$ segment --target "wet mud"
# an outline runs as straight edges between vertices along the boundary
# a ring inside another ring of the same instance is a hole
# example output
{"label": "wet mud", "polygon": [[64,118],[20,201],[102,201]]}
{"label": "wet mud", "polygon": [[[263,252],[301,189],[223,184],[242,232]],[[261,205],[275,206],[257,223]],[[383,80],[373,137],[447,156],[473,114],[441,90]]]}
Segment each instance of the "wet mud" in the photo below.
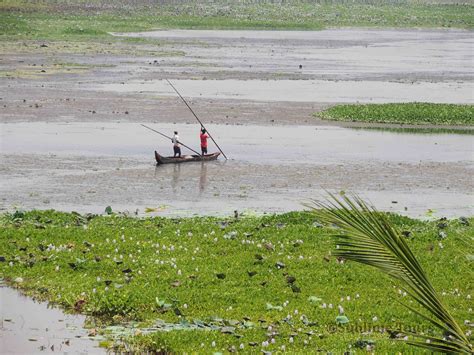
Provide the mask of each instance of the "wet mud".
{"label": "wet mud", "polygon": [[[51,208],[100,213],[110,204],[114,210],[143,214],[146,207],[158,208],[158,215],[230,214],[235,210],[251,212],[283,212],[303,208],[303,203],[322,196],[325,190],[344,190],[357,192],[368,198],[379,208],[422,218],[428,209],[438,210],[439,214],[451,216],[472,214],[473,169],[472,158],[473,140],[471,135],[441,134],[414,134],[352,129],[336,127],[278,126],[234,126],[208,125],[229,158],[226,162],[222,157],[216,162],[155,166],[153,151],[157,150],[162,154],[171,154],[171,143],[138,125],[129,123],[85,123],[75,124],[17,123],[2,125],[2,161],[0,173],[9,184],[1,187],[1,208]],[[198,149],[198,125],[161,124],[152,126],[168,133],[178,129],[182,142]],[[183,147],[183,154],[190,154]]]}
{"label": "wet mud", "polygon": [[[229,213],[236,209],[262,212],[280,212],[302,208],[301,202],[319,196],[326,189],[355,191],[372,200],[380,208],[421,217],[429,207],[447,215],[473,214],[473,135],[417,134],[343,129],[364,124],[327,122],[315,118],[312,114],[339,102],[431,101],[472,103],[473,73],[472,63],[473,31],[451,30],[397,30],[333,29],[323,31],[160,31],[125,35],[138,38],[137,42],[120,42],[102,45],[106,51],[93,44],[49,43],[47,48],[36,41],[27,41],[16,47],[13,43],[0,57],[2,69],[0,107],[1,152],[0,157],[0,209],[7,210],[18,208],[52,208],[100,213],[109,204],[115,209],[143,213],[144,208],[160,206],[160,214],[179,215]],[[139,126],[142,122],[168,134],[177,129],[184,143],[198,149],[198,125],[190,112],[165,83],[164,79],[172,79],[231,159],[208,163],[154,168],[153,149],[165,154],[171,150],[169,142]]]}

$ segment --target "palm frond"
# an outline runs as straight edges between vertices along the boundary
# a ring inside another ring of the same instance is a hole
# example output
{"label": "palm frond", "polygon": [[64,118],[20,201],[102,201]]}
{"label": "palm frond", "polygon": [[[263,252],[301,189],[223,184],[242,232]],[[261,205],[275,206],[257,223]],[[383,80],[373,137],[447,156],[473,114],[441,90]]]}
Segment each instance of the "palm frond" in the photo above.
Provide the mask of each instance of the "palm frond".
{"label": "palm frond", "polygon": [[356,195],[350,197],[345,194],[339,196],[329,193],[330,198],[325,202],[314,201],[313,209],[318,219],[322,222],[339,227],[335,236],[337,248],[334,254],[346,259],[372,266],[378,269],[403,283],[408,294],[432,316],[429,317],[409,306],[405,306],[430,322],[447,336],[443,338],[429,337],[412,334],[416,337],[426,338],[430,342],[409,342],[414,345],[435,351],[459,352],[472,353],[471,345],[460,327],[440,300],[422,267],[399,232],[392,226],[386,215],[377,211],[374,207],[367,204]]}

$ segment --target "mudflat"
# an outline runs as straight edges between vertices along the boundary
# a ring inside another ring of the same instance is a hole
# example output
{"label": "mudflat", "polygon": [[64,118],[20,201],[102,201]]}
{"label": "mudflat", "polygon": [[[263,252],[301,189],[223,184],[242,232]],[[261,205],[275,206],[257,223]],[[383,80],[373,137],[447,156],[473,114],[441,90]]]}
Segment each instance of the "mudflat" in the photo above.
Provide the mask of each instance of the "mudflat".
{"label": "mudflat", "polygon": [[[473,140],[470,134],[414,134],[351,129],[352,126],[371,127],[376,125],[324,122],[311,115],[336,103],[424,101],[428,102],[473,103],[472,30],[397,30],[335,29],[321,31],[158,31],[134,34],[114,34],[125,40],[99,45],[95,43],[44,41],[2,42],[1,89],[1,208],[47,208],[99,212],[108,204],[117,209],[143,212],[144,208],[161,206],[162,214],[231,213],[234,209],[264,212],[280,212],[302,208],[302,202],[315,198],[325,189],[348,189],[369,198],[380,208],[421,217],[429,207],[445,215],[473,214],[472,156]],[[191,164],[184,167],[154,167],[153,150],[171,154],[171,143],[139,127],[138,123],[146,123],[166,133],[178,130],[184,143],[197,148],[199,125],[164,79],[170,79],[208,127],[231,160],[207,164]]]}

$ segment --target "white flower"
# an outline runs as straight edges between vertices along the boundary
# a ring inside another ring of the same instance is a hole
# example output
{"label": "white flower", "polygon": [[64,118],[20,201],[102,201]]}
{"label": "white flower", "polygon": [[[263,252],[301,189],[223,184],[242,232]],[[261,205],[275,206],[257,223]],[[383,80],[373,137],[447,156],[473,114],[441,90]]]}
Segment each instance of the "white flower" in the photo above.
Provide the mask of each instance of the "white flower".
{"label": "white flower", "polygon": [[217,346],[216,345],[215,341],[212,341],[211,346],[213,347]]}
{"label": "white flower", "polygon": [[342,306],[340,305],[338,305],[339,314],[341,315],[344,314],[344,310]]}
{"label": "white flower", "polygon": [[347,301],[350,301],[351,299],[350,295],[349,297],[348,295],[346,298]]}
{"label": "white flower", "polygon": [[291,338],[290,336],[289,343],[293,343],[294,342],[294,338],[292,336]]}
{"label": "white flower", "polygon": [[332,309],[333,308],[333,304],[329,304],[329,308]]}
{"label": "white flower", "polygon": [[376,316],[375,315],[372,319],[373,322],[377,322],[378,321],[378,317]]}
{"label": "white flower", "polygon": [[245,347],[243,343],[241,343],[239,347],[240,349],[244,349],[244,347]]}
{"label": "white flower", "polygon": [[269,345],[268,341],[263,341],[262,343],[262,347],[267,347]]}
{"label": "white flower", "polygon": [[270,342],[273,344],[275,344],[275,340],[273,337]]}
{"label": "white flower", "polygon": [[96,282],[98,282],[102,281],[101,280],[100,276],[99,278],[98,276],[96,280],[98,281]]}
{"label": "white flower", "polygon": [[92,293],[96,293],[96,288],[93,288],[92,291]]}
{"label": "white flower", "polygon": [[55,271],[59,271],[60,268],[58,264],[55,268]]}
{"label": "white flower", "polygon": [[327,307],[326,303],[323,303],[321,307],[325,309],[326,307],[327,309]]}
{"label": "white flower", "polygon": [[183,274],[182,273],[180,269],[177,271],[178,276],[179,275]]}
{"label": "white flower", "polygon": [[187,309],[188,307],[189,306],[185,303],[183,306],[184,309]]}

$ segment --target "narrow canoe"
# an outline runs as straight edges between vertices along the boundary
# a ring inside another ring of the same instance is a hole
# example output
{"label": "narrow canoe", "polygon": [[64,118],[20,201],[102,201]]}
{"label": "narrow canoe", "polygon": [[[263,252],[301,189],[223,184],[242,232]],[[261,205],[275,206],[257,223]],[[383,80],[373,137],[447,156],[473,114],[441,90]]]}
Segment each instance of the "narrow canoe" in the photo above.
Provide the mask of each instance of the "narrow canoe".
{"label": "narrow canoe", "polygon": [[166,157],[162,156],[157,152],[155,150],[155,157],[158,165],[172,163],[182,163],[196,161],[207,161],[216,160],[220,154],[220,152],[218,152],[201,156],[199,155],[182,155],[180,158],[176,157]]}

